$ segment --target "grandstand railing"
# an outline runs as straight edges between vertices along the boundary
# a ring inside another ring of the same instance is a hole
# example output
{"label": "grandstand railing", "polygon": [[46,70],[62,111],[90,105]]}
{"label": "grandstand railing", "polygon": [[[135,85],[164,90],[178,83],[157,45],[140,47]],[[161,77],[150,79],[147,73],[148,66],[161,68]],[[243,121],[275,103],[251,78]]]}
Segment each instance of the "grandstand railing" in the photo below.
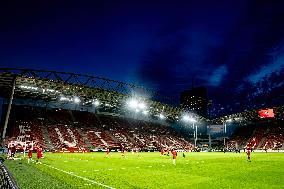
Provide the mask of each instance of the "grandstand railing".
{"label": "grandstand railing", "polygon": [[16,182],[12,176],[9,172],[8,170],[1,160],[0,158],[0,188],[3,189],[20,189]]}

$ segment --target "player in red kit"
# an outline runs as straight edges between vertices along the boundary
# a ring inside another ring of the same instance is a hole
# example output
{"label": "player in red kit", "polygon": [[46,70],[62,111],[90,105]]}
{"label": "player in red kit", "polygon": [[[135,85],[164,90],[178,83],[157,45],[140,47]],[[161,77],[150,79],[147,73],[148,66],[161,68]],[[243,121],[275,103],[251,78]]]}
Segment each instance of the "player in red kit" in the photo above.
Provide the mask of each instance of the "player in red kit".
{"label": "player in red kit", "polygon": [[32,158],[33,148],[32,147],[29,147],[28,152],[28,162],[29,164],[31,160],[32,162]]}
{"label": "player in red kit", "polygon": [[109,157],[110,153],[110,151],[108,147],[106,153],[105,158],[108,157]]}
{"label": "player in red kit", "polygon": [[164,154],[164,150],[162,148],[160,151],[160,156],[163,156]]}
{"label": "player in red kit", "polygon": [[122,146],[121,152],[122,156],[122,158],[123,158],[127,157],[125,155],[125,150]]}
{"label": "player in red kit", "polygon": [[37,148],[37,164],[41,164],[41,161],[40,161],[43,155],[42,148],[41,146]]}
{"label": "player in red kit", "polygon": [[248,145],[246,150],[248,151],[246,151],[247,155],[247,159],[250,163],[251,162],[250,157],[251,152],[251,148],[250,145]]}
{"label": "player in red kit", "polygon": [[173,164],[176,165],[176,160],[177,154],[176,150],[172,149],[174,150],[171,151],[173,160]]}
{"label": "player in red kit", "polygon": [[11,157],[14,158],[16,153],[16,148],[15,144],[12,144],[11,151]]}

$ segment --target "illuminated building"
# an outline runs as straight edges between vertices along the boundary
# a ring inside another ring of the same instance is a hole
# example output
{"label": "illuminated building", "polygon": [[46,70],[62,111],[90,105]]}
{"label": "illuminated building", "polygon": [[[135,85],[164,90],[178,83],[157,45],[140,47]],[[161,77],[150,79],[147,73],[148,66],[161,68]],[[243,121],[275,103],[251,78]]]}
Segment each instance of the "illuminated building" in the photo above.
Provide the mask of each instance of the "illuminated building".
{"label": "illuminated building", "polygon": [[207,117],[207,101],[208,103],[207,96],[207,91],[205,87],[197,87],[199,88],[194,88],[190,90],[186,90],[180,93],[180,103],[181,107],[188,111],[193,112],[204,117]]}

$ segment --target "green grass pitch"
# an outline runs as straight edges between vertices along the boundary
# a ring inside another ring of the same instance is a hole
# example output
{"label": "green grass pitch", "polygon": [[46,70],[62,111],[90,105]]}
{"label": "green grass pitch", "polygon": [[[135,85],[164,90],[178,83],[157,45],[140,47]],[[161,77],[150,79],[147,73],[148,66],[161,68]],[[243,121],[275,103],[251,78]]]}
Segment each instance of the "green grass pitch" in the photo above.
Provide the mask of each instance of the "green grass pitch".
{"label": "green grass pitch", "polygon": [[7,159],[5,163],[16,179],[19,186],[23,189],[29,189],[34,188],[47,189],[56,188],[60,189],[91,188],[159,188],[168,189],[172,188],[176,189],[182,188],[186,189],[197,188],[203,189],[204,188],[243,188],[255,188],[259,189],[266,188],[284,188],[284,153],[252,153],[252,162],[247,162],[245,153],[187,153],[185,158],[182,157],[182,153],[178,153],[176,166],[172,164],[172,160],[170,156],[160,156],[159,152],[151,152],[147,153],[141,153],[138,155],[130,153],[126,153],[126,157],[122,158],[121,153],[111,153],[111,157],[104,159],[105,153],[63,154],[45,153],[41,164],[32,163],[28,164],[26,159],[12,161]]}

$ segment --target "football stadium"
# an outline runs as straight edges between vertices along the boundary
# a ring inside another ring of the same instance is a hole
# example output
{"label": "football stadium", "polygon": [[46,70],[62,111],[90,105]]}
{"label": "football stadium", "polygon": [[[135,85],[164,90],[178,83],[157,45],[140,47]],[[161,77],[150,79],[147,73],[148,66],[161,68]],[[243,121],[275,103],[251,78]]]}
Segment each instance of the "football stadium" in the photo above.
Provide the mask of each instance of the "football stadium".
{"label": "football stadium", "polygon": [[18,69],[2,68],[0,76],[1,95],[4,99],[2,106],[1,132],[2,136],[1,188],[190,188],[240,188],[244,187],[261,188],[281,188],[284,184],[283,174],[284,162],[284,135],[283,121],[284,106],[272,107],[261,110],[252,110],[210,119],[185,111],[185,109],[167,104],[163,98],[144,88],[103,78],[79,74],[39,70]]}
{"label": "football stadium", "polygon": [[1,1],[0,11],[0,189],[205,189],[284,189],[284,0],[247,0],[223,1],[201,0],[72,0],[49,1],[39,0],[11,1]]}

